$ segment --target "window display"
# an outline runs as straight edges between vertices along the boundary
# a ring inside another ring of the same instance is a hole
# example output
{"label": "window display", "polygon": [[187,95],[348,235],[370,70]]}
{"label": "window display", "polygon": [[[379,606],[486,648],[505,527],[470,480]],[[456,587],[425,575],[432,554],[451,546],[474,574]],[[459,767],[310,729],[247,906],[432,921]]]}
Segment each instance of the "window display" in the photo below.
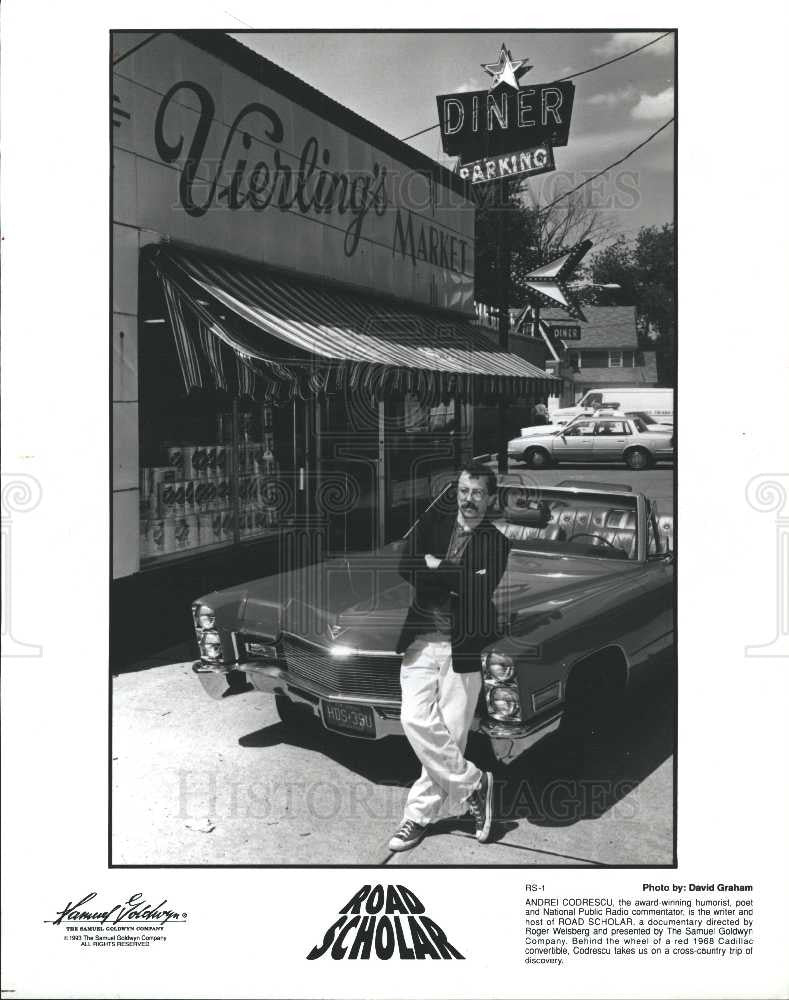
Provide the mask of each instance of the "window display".
{"label": "window display", "polygon": [[[177,350],[160,282],[144,260],[140,272],[141,323],[139,332],[140,556],[142,566],[261,538],[279,531],[292,515],[291,490],[282,486],[293,479],[293,405],[274,406],[231,391],[224,379],[220,387],[206,374],[201,388],[185,392]],[[233,371],[236,359],[229,353],[224,360],[224,371]]]}
{"label": "window display", "polygon": [[281,502],[282,492],[279,488],[280,464],[277,458],[276,425],[287,432],[287,414],[276,413],[273,406],[252,403],[245,411],[240,406],[216,414],[213,440],[206,440],[207,434],[183,435],[179,441],[165,440],[156,450],[157,464],[141,466],[141,508],[140,513],[141,559],[146,561],[229,544],[266,535],[280,528],[290,512]]}

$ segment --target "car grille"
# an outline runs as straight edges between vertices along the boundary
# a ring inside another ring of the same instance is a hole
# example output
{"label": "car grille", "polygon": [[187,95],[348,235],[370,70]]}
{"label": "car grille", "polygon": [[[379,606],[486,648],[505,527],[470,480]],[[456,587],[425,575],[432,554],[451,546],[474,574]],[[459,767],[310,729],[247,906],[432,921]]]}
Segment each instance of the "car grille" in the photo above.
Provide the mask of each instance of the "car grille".
{"label": "car grille", "polygon": [[400,657],[354,655],[342,659],[331,657],[327,649],[286,636],[281,643],[288,673],[296,681],[311,682],[330,695],[363,698],[374,701],[378,699],[400,701],[401,695],[399,677]]}

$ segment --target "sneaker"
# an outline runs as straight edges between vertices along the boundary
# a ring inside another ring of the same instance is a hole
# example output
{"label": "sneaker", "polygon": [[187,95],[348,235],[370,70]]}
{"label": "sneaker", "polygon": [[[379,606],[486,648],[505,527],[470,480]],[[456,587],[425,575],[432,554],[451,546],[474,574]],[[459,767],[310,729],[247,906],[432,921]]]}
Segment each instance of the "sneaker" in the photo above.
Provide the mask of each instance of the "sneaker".
{"label": "sneaker", "polygon": [[493,775],[489,772],[482,772],[482,778],[477,788],[468,799],[469,809],[474,818],[476,827],[476,836],[479,842],[486,842],[489,838],[492,826],[493,812],[492,807],[493,785]]}
{"label": "sneaker", "polygon": [[418,824],[414,821],[408,819],[404,819],[400,827],[389,841],[388,846],[391,851],[403,851],[414,847],[422,840],[427,830],[427,826]]}

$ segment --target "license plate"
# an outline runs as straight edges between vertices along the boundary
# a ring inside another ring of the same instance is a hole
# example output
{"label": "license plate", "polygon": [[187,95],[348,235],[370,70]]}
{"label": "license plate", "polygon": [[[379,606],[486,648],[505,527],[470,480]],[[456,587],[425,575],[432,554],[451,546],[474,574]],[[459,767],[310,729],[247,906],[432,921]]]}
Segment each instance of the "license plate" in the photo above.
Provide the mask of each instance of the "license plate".
{"label": "license plate", "polygon": [[349,733],[375,739],[375,723],[373,709],[367,706],[325,701],[322,704],[323,718],[326,728],[343,733]]}
{"label": "license plate", "polygon": [[258,641],[247,639],[244,644],[248,655],[252,657],[268,659],[277,659],[277,651],[275,646]]}

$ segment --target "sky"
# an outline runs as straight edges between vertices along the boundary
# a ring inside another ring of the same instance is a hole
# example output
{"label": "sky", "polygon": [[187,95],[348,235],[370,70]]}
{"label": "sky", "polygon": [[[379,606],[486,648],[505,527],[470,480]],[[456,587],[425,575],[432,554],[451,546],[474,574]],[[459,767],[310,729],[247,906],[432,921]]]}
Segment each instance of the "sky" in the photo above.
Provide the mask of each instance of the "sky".
{"label": "sky", "polygon": [[[244,32],[234,37],[400,139],[437,123],[436,95],[465,90],[487,89],[490,81],[480,64],[496,62],[503,42],[516,60],[526,58],[534,68],[520,81],[525,85],[549,81],[593,67],[657,38],[660,32],[564,32],[359,32]],[[578,78],[568,146],[555,149],[556,172],[531,179],[528,195],[540,205],[625,155],[674,114],[674,43],[671,35],[626,59]],[[585,196],[611,223],[615,233],[631,238],[642,225],[660,225],[673,220],[674,128],[670,125],[641,151],[585,189]],[[408,143],[447,166],[455,162],[442,153],[438,127]]]}

